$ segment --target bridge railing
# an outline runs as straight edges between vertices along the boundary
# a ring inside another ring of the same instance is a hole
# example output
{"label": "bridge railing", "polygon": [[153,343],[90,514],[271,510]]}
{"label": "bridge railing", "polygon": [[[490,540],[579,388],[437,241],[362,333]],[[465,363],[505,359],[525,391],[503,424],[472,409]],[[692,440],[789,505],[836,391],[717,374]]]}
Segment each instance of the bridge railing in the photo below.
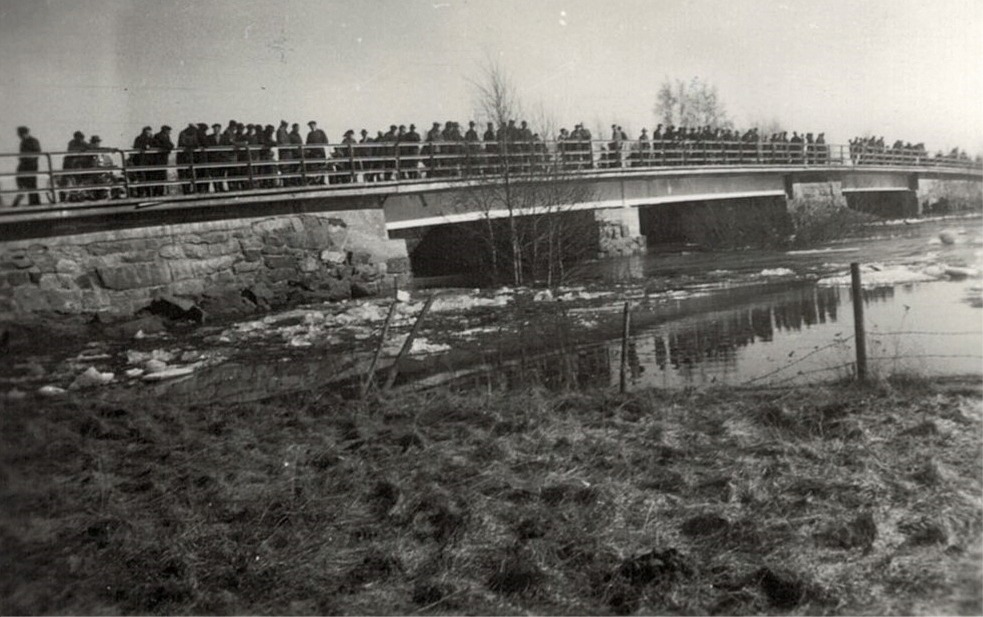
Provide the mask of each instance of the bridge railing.
{"label": "bridge railing", "polygon": [[[566,140],[521,142],[383,142],[268,146],[241,145],[167,151],[99,148],[80,152],[46,152],[38,154],[0,154],[0,204],[9,204],[16,196],[27,197],[28,206],[51,208],[127,199],[154,201],[185,195],[221,194],[233,192],[312,189],[360,184],[425,182],[541,174],[546,171],[573,173],[684,167],[755,166],[767,167],[882,166],[971,169],[980,170],[979,162],[952,156],[929,156],[923,152],[851,145],[772,142]],[[35,169],[2,171],[23,160],[36,161]]]}

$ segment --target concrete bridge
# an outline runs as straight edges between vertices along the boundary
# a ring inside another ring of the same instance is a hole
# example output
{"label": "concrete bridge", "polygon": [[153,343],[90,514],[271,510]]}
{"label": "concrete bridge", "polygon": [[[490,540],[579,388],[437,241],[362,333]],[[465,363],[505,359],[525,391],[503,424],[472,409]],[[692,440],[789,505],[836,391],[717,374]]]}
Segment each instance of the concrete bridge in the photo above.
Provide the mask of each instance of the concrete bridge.
{"label": "concrete bridge", "polygon": [[[915,216],[938,183],[959,183],[980,195],[981,166],[969,161],[929,161],[912,158],[857,161],[842,154],[762,159],[760,148],[749,156],[722,151],[718,159],[706,153],[698,162],[646,158],[626,149],[626,155],[592,154],[589,161],[561,159],[552,145],[542,153],[469,157],[466,151],[418,154],[414,162],[384,157],[357,158],[349,147],[347,159],[316,159],[287,175],[277,171],[281,163],[266,163],[277,179],[243,174],[237,192],[198,192],[199,185],[215,182],[212,176],[197,176],[175,162],[162,167],[167,178],[142,183],[164,190],[112,192],[121,183],[61,185],[53,171],[48,187],[40,189],[53,203],[0,209],[0,319],[36,312],[132,314],[163,294],[190,297],[243,293],[259,303],[271,288],[288,283],[330,298],[377,294],[410,277],[410,252],[435,230],[445,230],[457,224],[509,216],[510,210],[499,198],[475,199],[478,194],[538,185],[563,185],[560,197],[547,204],[516,203],[510,211],[517,216],[573,212],[593,213],[602,254],[618,254],[644,249],[644,239],[674,239],[665,231],[697,212],[702,218],[724,214],[748,219],[751,212],[774,218],[784,216],[788,203],[815,198],[842,200],[854,207],[902,216]],[[232,189],[232,176],[226,171],[222,181]],[[260,166],[246,160],[250,174]],[[287,182],[291,175],[307,182]]]}

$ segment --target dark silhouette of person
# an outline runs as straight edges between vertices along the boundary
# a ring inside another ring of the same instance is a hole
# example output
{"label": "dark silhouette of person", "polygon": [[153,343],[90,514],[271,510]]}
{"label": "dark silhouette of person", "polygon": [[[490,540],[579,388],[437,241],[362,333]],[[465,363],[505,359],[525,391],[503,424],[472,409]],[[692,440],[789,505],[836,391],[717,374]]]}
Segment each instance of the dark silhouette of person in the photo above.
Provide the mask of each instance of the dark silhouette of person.
{"label": "dark silhouette of person", "polygon": [[[328,144],[328,139],[324,131],[318,128],[316,122],[312,120],[308,122],[309,130],[306,139],[306,145],[315,145]],[[312,160],[325,159],[326,157],[325,149],[322,147],[306,148],[307,158]],[[321,162],[309,163],[309,168],[314,172],[322,172],[326,169],[326,165]],[[317,174],[311,178],[311,184],[325,184],[325,178],[323,174]]]}
{"label": "dark silhouette of person", "polygon": [[297,146],[290,149],[291,153],[291,158],[295,160],[302,160],[301,165],[294,165],[292,168],[293,173],[297,173],[298,171],[302,174],[301,178],[294,178],[294,185],[300,185],[304,184],[307,170],[306,163],[302,158],[303,154],[303,150],[302,146],[304,142],[303,138],[300,133],[299,124],[295,123],[291,125],[291,130],[288,137],[290,145]]}
{"label": "dark silhouette of person", "polygon": [[222,124],[216,123],[212,125],[213,132],[207,135],[204,143],[206,150],[206,159],[209,164],[209,168],[206,176],[212,178],[212,184],[214,193],[224,192],[227,188],[224,181],[226,174],[226,167],[217,164],[228,162],[228,153],[224,151],[226,135],[222,128]]}
{"label": "dark silhouette of person", "polygon": [[152,180],[156,183],[151,189],[151,193],[156,196],[160,196],[166,194],[167,169],[170,153],[175,148],[170,136],[171,127],[164,125],[158,133],[154,135],[151,141],[151,147],[157,151],[152,154],[152,164],[161,168],[152,171]]}
{"label": "dark silhouette of person", "polygon": [[[73,138],[67,145],[66,151],[72,153],[79,153],[84,152],[89,148],[84,135],[81,131],[74,131]],[[64,157],[62,166],[65,171],[85,168],[86,164],[86,156],[66,154]],[[65,182],[58,182],[59,185],[79,185],[84,184],[87,178],[87,174],[67,174],[63,176]],[[69,191],[68,196],[69,200],[73,200],[80,195],[73,191]],[[61,200],[66,196],[60,193]]]}
{"label": "dark silhouette of person", "polygon": [[179,149],[176,159],[178,167],[178,178],[185,181],[181,184],[183,194],[191,194],[195,192],[195,186],[191,181],[193,175],[191,165],[194,160],[195,150],[199,147],[198,136],[198,129],[194,123],[189,123],[187,127],[178,134],[178,140],[177,145]]}
{"label": "dark silhouette of person", "polygon": [[[41,152],[41,148],[37,139],[30,135],[30,129],[24,125],[17,128],[17,133],[20,139],[20,146],[19,150],[22,155],[18,161],[16,181],[17,188],[27,192],[29,205],[34,206],[40,205],[40,197],[37,191],[37,174],[39,167],[38,156]],[[20,204],[23,194],[19,192],[11,206],[15,207]]]}
{"label": "dark silhouette of person", "polygon": [[[153,161],[153,155],[147,152],[153,147],[153,129],[149,126],[145,126],[134,140],[132,148],[135,152],[132,154],[130,159],[133,165],[139,168],[150,166]],[[142,197],[146,196],[150,194],[149,188],[143,184],[151,179],[152,175],[149,170],[139,169],[131,173],[131,181],[137,185],[134,189],[135,196]]]}
{"label": "dark silhouette of person", "polygon": [[410,124],[407,133],[402,140],[408,145],[401,147],[401,165],[403,178],[419,178],[418,165],[421,136],[416,130],[415,124]]}

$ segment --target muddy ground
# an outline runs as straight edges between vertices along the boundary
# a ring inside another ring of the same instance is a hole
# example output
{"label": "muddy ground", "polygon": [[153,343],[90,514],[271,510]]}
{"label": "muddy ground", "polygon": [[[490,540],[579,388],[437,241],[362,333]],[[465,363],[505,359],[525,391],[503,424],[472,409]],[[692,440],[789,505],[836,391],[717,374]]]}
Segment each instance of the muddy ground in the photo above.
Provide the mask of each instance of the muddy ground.
{"label": "muddy ground", "polygon": [[788,389],[613,393],[609,389],[559,393],[533,388],[504,393],[405,392],[388,399],[346,401],[329,394],[295,394],[255,403],[99,402],[72,392],[60,397],[6,400],[0,412],[0,613],[296,614],[981,614],[983,400],[979,380],[931,383],[910,378],[861,387],[845,384]]}

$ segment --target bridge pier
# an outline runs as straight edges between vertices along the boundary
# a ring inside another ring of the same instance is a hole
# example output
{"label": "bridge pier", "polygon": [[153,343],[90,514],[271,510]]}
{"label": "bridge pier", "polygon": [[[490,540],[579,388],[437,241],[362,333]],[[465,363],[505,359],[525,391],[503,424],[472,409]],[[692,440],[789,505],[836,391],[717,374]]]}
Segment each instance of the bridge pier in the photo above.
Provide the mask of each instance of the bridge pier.
{"label": "bridge pier", "polygon": [[925,178],[918,178],[916,192],[919,210],[919,214],[945,214],[964,211],[983,212],[983,182],[976,180],[960,180]]}
{"label": "bridge pier", "polygon": [[639,211],[635,208],[624,207],[618,208],[599,209],[594,212],[598,236],[598,257],[604,257],[644,254],[646,250],[646,239],[642,232]]}

